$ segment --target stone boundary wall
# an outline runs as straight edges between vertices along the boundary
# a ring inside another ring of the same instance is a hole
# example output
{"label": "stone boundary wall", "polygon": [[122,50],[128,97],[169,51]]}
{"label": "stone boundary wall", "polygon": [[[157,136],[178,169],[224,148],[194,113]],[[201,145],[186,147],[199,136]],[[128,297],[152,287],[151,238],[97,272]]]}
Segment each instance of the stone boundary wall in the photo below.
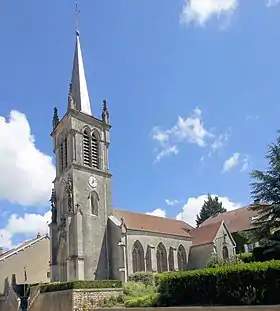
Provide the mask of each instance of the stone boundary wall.
{"label": "stone boundary wall", "polygon": [[29,309],[29,311],[80,311],[96,309],[101,307],[104,300],[110,297],[119,295],[122,293],[122,289],[110,289],[79,289],[56,291],[52,292],[40,293],[36,300],[33,304]]}
{"label": "stone boundary wall", "polygon": [[113,288],[115,289],[79,289],[73,290],[73,311],[81,311],[95,309],[101,306],[104,300],[109,298],[112,297],[116,297],[124,292],[123,291],[122,289],[117,289]]}
{"label": "stone boundary wall", "polygon": [[4,310],[2,311],[4,311],[5,297],[6,296],[0,296],[0,311]]}
{"label": "stone boundary wall", "polygon": [[5,296],[0,296],[0,311],[18,311],[20,306],[20,300],[15,292],[12,287],[9,287],[8,292],[9,293]]}

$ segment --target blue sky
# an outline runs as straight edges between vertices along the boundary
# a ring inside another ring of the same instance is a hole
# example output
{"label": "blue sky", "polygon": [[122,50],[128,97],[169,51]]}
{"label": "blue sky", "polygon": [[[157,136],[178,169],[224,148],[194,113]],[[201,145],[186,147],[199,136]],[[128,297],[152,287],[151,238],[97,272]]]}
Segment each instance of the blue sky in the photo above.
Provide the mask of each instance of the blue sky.
{"label": "blue sky", "polygon": [[[103,98],[108,100],[112,125],[110,162],[113,178],[113,207],[158,215],[182,218],[192,223],[207,193],[218,195],[229,210],[250,203],[249,172],[255,168],[266,168],[264,157],[268,144],[275,140],[279,120],[280,100],[279,78],[280,66],[280,6],[276,1],[198,0],[186,1],[182,0],[98,1],[81,0],[79,24],[84,61],[93,114],[100,117]],[[48,202],[54,170],[52,162],[52,141],[50,136],[53,107],[57,104],[61,117],[66,110],[68,87],[71,75],[75,38],[75,0],[68,0],[40,2],[33,0],[23,2],[12,0],[3,3],[0,24],[1,47],[0,132],[0,244],[9,247],[37,233],[47,233],[46,223],[49,216]]]}

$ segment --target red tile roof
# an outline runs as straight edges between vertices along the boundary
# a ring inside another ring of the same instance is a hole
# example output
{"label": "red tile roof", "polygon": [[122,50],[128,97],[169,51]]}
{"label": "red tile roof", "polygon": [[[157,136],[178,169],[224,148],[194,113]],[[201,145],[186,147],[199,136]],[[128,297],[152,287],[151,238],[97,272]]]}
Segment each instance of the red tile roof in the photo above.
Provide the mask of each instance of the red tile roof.
{"label": "red tile roof", "polygon": [[223,222],[224,221],[216,221],[218,222],[211,223],[207,225],[201,226],[197,228],[190,230],[190,234],[193,236],[192,245],[193,246],[203,245],[205,244],[212,243],[214,240],[220,227]]}
{"label": "red tile roof", "polygon": [[252,222],[252,218],[257,216],[257,212],[253,211],[249,209],[249,206],[244,206],[246,207],[239,208],[228,212],[222,213],[216,216],[217,217],[212,217],[208,219],[201,224],[201,226],[205,226],[214,223],[219,222],[223,220],[226,224],[228,228],[231,233],[247,230],[252,228],[253,227]]}
{"label": "red tile roof", "polygon": [[117,219],[121,220],[122,217],[128,229],[131,229],[151,232],[179,236],[192,238],[188,231],[194,228],[183,221],[179,220],[166,218],[144,214],[127,211],[114,209],[113,214]]}

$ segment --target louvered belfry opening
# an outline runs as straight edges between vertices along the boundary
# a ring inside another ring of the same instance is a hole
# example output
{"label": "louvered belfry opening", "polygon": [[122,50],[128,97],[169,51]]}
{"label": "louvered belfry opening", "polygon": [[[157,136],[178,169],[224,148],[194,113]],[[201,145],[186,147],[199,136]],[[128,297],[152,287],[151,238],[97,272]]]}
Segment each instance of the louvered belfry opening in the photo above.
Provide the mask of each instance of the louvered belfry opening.
{"label": "louvered belfry opening", "polygon": [[97,168],[98,170],[99,166],[99,150],[98,141],[96,136],[94,132],[92,135],[92,144],[91,148],[92,154],[92,167]]}
{"label": "louvered belfry opening", "polygon": [[65,138],[64,143],[64,168],[67,168],[68,164],[68,153],[67,138]]}
{"label": "louvered belfry opening", "polygon": [[83,159],[84,165],[89,166],[91,166],[90,149],[90,137],[89,133],[85,130],[83,136]]}
{"label": "louvered belfry opening", "polygon": [[83,134],[83,161],[84,165],[91,167],[93,167],[99,169],[99,141],[95,133],[90,134],[89,130],[85,130]]}
{"label": "louvered belfry opening", "polygon": [[62,143],[60,146],[60,169],[62,173],[64,169],[64,147]]}

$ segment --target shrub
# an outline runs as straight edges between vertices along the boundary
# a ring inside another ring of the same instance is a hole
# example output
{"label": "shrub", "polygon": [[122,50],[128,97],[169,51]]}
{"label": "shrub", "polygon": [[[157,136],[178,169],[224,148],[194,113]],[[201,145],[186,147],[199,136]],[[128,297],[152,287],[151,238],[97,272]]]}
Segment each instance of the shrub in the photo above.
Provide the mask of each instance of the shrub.
{"label": "shrub", "polygon": [[103,298],[100,305],[101,308],[111,308],[119,305],[119,306],[123,305],[124,301],[124,298],[123,293],[121,293],[117,295],[112,295],[108,297]]}
{"label": "shrub", "polygon": [[156,275],[158,285],[159,299],[159,304],[163,306],[180,305],[233,305],[280,304],[280,261],[271,261],[262,263],[256,262],[213,268],[173,273],[164,273],[160,275]]}
{"label": "shrub", "polygon": [[122,282],[120,281],[108,280],[92,280],[88,281],[78,281],[62,282],[58,282],[42,284],[40,288],[40,293],[58,291],[72,289],[80,289],[101,288],[121,288],[122,286]]}
{"label": "shrub", "polygon": [[225,260],[226,259],[218,259],[217,256],[212,256],[208,262],[207,261],[206,268],[214,268],[222,266],[226,266],[239,264],[243,262],[238,258],[240,257],[234,256],[230,258]]}
{"label": "shrub", "polygon": [[125,297],[125,300],[128,300],[133,298],[146,296],[151,294],[155,293],[155,289],[154,286],[150,285],[146,285],[142,283],[138,282],[129,282],[123,285],[123,293]]}
{"label": "shrub", "polygon": [[241,260],[241,261],[245,263],[249,263],[255,261],[254,258],[253,253],[242,253],[236,256]]}
{"label": "shrub", "polygon": [[159,306],[158,304],[158,300],[159,294],[155,293],[153,294],[152,294],[141,297],[134,298],[129,300],[125,301],[125,306],[126,308],[143,307],[155,307]]}
{"label": "shrub", "polygon": [[259,262],[269,261],[274,259],[276,260],[280,260],[280,248],[275,245],[276,243],[273,245],[266,245],[254,248],[253,251],[253,256],[256,262],[257,261],[261,261]]}
{"label": "shrub", "polygon": [[147,285],[153,285],[154,283],[154,273],[152,272],[137,272],[129,276],[129,281],[135,282],[139,282],[143,283]]}

